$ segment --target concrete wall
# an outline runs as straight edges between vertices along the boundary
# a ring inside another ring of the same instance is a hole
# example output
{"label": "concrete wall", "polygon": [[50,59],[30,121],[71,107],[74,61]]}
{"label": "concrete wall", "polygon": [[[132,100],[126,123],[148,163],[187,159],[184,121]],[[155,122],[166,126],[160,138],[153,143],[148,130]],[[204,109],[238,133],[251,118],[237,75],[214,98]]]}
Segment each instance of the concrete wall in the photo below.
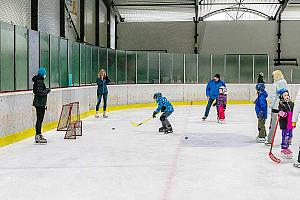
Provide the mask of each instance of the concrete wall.
{"label": "concrete wall", "polygon": [[166,23],[158,22],[151,22],[147,23],[119,23],[117,28],[118,42],[118,49],[135,50],[167,50],[168,52],[193,53],[194,42],[194,38],[195,26],[193,22],[164,22]]}
{"label": "concrete wall", "polygon": [[31,25],[31,1],[29,0],[1,0],[0,3],[0,21],[8,23],[12,23],[20,26],[25,26],[30,27]]}
{"label": "concrete wall", "polygon": [[44,32],[58,36],[60,35],[60,0],[50,0],[52,1],[46,0],[39,0],[38,3],[38,27],[39,31]]}
{"label": "concrete wall", "polygon": [[[159,91],[171,101],[198,101],[205,100],[205,89],[206,85],[197,85],[182,84],[178,85],[123,85],[109,86],[109,106],[116,105],[143,103],[149,103],[153,102],[153,94]],[[8,93],[0,94],[0,137],[5,136],[34,127],[35,119],[35,110],[32,106],[33,95],[31,91],[26,92]],[[96,102],[96,86],[91,86],[89,87],[68,88],[60,89],[53,89],[48,98],[48,109],[46,113],[44,123],[58,121],[62,105],[70,102],[79,101],[80,103],[80,111],[85,112],[95,108]],[[232,84],[228,84],[228,96],[229,100],[249,100],[253,101],[256,97],[255,86],[251,84],[242,84],[238,85]],[[290,85],[289,88],[292,94],[293,100],[300,85]],[[268,91],[271,85],[267,85]]]}

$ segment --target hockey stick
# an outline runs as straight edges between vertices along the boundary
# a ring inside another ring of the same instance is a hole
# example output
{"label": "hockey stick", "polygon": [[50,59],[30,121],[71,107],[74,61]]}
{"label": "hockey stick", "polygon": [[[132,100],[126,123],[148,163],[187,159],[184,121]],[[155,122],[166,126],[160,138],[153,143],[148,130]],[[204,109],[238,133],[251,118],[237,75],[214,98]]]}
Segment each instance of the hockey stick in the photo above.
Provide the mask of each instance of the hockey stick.
{"label": "hockey stick", "polygon": [[[139,123],[133,122],[135,121],[130,121],[130,124],[135,127],[137,127],[144,124],[153,118],[153,116],[152,116],[150,117],[149,117],[143,121]],[[158,113],[155,115],[156,116]]]}
{"label": "hockey stick", "polygon": [[152,116],[139,123],[137,123],[133,121],[130,122],[131,125],[135,127],[137,127],[144,124],[153,118]]}
{"label": "hockey stick", "polygon": [[274,142],[274,141],[278,126],[279,122],[279,117],[278,117],[275,128],[274,133],[272,139],[271,148],[270,146],[269,156],[271,160],[277,163],[280,163],[281,161],[279,158],[275,157],[273,153],[272,154],[272,150]]}

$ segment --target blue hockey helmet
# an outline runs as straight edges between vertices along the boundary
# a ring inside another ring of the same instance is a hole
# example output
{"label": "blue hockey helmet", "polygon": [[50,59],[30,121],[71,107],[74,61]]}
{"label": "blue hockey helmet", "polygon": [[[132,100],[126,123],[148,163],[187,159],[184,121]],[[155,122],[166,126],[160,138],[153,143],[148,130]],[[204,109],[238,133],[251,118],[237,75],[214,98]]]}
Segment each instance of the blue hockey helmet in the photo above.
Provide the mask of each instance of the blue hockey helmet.
{"label": "blue hockey helmet", "polygon": [[162,97],[162,94],[159,92],[158,92],[154,94],[153,99],[157,100],[158,98]]}

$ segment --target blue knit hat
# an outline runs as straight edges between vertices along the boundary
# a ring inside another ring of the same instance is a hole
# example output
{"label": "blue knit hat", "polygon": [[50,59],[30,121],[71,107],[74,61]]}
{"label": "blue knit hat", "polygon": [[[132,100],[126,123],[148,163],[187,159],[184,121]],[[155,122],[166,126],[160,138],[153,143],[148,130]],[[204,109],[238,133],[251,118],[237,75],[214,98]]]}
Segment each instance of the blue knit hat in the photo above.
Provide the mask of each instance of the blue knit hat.
{"label": "blue knit hat", "polygon": [[38,71],[38,75],[43,76],[47,75],[46,74],[46,69],[44,67],[40,67]]}

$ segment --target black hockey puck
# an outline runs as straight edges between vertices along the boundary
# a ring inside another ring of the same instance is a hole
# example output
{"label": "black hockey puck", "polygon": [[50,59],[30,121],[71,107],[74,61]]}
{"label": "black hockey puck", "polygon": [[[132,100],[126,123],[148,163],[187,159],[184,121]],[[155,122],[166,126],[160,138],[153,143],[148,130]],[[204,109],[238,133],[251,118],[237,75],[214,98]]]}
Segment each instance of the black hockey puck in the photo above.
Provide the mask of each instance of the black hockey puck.
{"label": "black hockey puck", "polygon": [[185,139],[188,139],[188,137],[185,137]]}
{"label": "black hockey puck", "polygon": [[112,129],[113,130],[115,130],[114,126]]}

